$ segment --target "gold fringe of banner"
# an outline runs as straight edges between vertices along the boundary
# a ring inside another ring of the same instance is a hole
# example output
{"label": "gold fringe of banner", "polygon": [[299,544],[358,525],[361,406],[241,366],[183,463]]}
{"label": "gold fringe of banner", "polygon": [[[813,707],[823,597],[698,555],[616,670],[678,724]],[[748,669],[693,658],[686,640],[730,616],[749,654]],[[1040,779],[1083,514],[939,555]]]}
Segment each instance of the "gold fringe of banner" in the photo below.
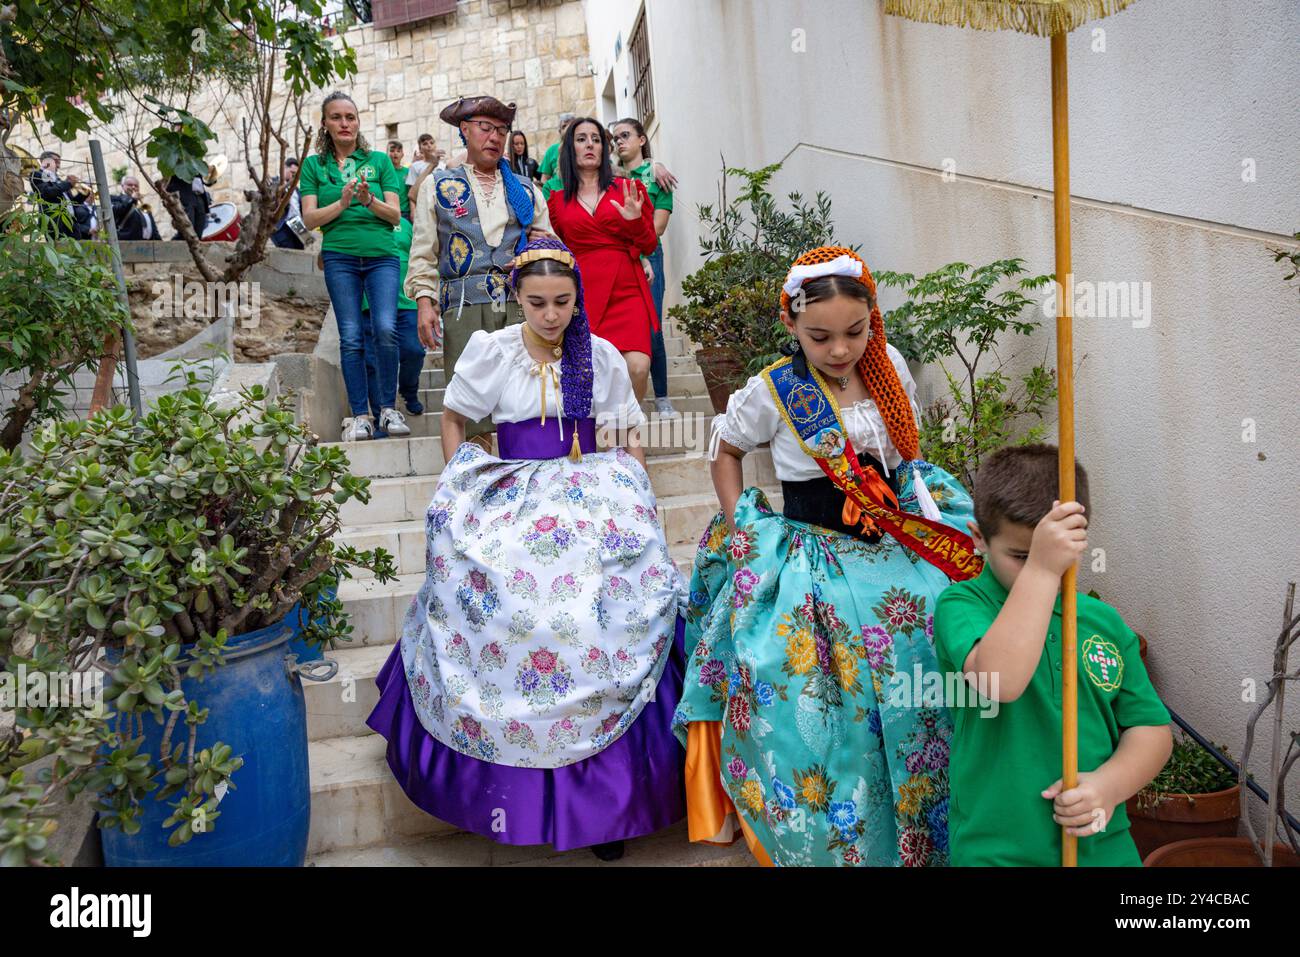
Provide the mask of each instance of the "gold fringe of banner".
{"label": "gold fringe of banner", "polygon": [[888,14],[923,22],[966,27],[982,30],[1012,30],[1049,37],[1059,32],[1068,32],[1090,20],[1105,17],[1118,12],[1130,5],[1135,0],[884,0],[884,10]]}

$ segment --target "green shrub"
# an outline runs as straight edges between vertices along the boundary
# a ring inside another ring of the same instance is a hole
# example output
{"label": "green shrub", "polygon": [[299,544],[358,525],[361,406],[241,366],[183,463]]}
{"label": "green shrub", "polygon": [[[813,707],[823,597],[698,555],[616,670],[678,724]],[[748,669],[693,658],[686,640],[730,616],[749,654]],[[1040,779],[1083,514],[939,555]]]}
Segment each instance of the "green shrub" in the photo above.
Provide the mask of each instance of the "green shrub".
{"label": "green shrub", "polygon": [[[1041,324],[1031,313],[1039,305],[1029,294],[1053,281],[1050,275],[1021,278],[1024,264],[1022,259],[1009,259],[975,267],[956,261],[918,278],[912,274],[882,271],[876,275],[879,286],[902,288],[908,300],[884,316],[887,340],[909,360],[924,364],[954,358],[963,370],[958,376],[945,368],[948,394],[923,411],[920,433],[921,455],[951,473],[971,490],[982,457],[1001,446],[1043,441],[1045,431],[1040,419],[1056,394],[1055,375],[1041,362],[1015,381],[1005,374],[997,347],[1004,332],[1028,336]],[[992,368],[985,367],[986,354],[998,360]],[[994,291],[1008,282],[1011,287]]]}
{"label": "green shrub", "polygon": [[[157,789],[159,799],[173,798],[169,840],[174,846],[214,827],[218,788],[229,783],[242,762],[220,742],[196,752],[194,734],[208,712],[182,690],[183,677],[200,677],[221,666],[228,638],[274,624],[298,601],[312,622],[304,636],[312,645],[349,637],[351,629],[333,592],[353,567],[369,568],[382,583],[395,575],[391,556],[383,550],[363,551],[333,541],[340,528],[339,506],[351,499],[369,501],[368,480],[350,476],[348,459],[338,447],[320,447],[283,399],[268,400],[259,385],[219,404],[189,371],[182,391],[162,396],[134,427],[128,410],[118,406],[83,421],[49,423],[31,438],[29,455],[0,451],[0,665],[6,672],[103,672],[105,689],[101,706],[18,707],[14,730],[0,739],[0,851],[0,861],[41,860],[52,803],[87,790],[97,793],[100,825],[137,833],[142,800]],[[144,720],[166,725],[158,754],[142,751]],[[56,760],[40,781],[25,779],[20,767],[52,753]]]}
{"label": "green shrub", "polygon": [[109,247],[103,243],[81,241],[57,234],[57,217],[42,210],[16,208],[0,220],[0,371],[0,375],[16,373],[25,380],[4,409],[4,425],[0,432],[0,448],[15,449],[29,423],[66,415],[64,400],[77,372],[93,368],[103,351],[106,338],[130,319],[119,298]]}

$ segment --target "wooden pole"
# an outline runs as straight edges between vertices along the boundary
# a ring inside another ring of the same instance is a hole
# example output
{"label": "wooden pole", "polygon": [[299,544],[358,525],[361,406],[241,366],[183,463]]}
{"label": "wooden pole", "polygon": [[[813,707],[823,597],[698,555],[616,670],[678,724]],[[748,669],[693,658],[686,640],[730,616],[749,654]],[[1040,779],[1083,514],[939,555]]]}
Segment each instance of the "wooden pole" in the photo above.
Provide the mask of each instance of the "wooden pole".
{"label": "wooden pole", "polygon": [[[1075,498],[1072,331],[1070,206],[1067,73],[1067,35],[1062,31],[1051,36],[1051,70],[1054,188],[1055,252],[1057,292],[1056,329],[1056,361],[1058,384],[1059,499],[1066,502]],[[1076,567],[1072,566],[1063,576],[1061,588],[1062,724],[1062,780],[1064,790],[1077,786],[1078,754],[1077,748],[1078,682]],[[1062,827],[1062,867],[1077,867],[1077,839]]]}

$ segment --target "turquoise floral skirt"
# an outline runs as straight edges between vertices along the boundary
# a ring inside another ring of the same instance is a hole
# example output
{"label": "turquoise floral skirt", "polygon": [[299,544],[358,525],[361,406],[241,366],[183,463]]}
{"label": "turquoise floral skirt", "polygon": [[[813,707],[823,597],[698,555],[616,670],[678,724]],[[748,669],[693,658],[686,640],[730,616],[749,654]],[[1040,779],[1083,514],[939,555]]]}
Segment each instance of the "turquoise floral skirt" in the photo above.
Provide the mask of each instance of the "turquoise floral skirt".
{"label": "turquoise floral skirt", "polygon": [[[911,691],[918,677],[939,671],[932,644],[934,604],[948,577],[888,536],[878,543],[788,519],[773,510],[760,489],[744,491],[736,508],[736,532],[731,537],[719,512],[701,540],[692,577],[685,645],[691,654],[682,698],[674,716],[674,731],[685,744],[691,721],[721,721],[721,781],[740,815],[776,865],[936,866],[948,863],[948,760],[952,727],[946,709]],[[972,513],[968,494],[947,472],[929,466],[925,477],[946,524],[963,530]],[[908,480],[899,498],[904,508],[915,505]]]}

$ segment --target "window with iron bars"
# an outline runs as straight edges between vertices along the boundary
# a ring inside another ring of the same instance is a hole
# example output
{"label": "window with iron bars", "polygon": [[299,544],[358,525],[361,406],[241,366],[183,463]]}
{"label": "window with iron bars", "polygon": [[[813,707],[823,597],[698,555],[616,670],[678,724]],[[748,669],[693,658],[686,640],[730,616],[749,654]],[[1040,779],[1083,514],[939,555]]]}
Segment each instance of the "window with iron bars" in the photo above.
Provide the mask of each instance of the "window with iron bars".
{"label": "window with iron bars", "polygon": [[644,126],[649,126],[655,113],[654,93],[644,7],[643,7],[631,32],[628,46],[633,88],[633,101],[636,107],[636,116]]}

